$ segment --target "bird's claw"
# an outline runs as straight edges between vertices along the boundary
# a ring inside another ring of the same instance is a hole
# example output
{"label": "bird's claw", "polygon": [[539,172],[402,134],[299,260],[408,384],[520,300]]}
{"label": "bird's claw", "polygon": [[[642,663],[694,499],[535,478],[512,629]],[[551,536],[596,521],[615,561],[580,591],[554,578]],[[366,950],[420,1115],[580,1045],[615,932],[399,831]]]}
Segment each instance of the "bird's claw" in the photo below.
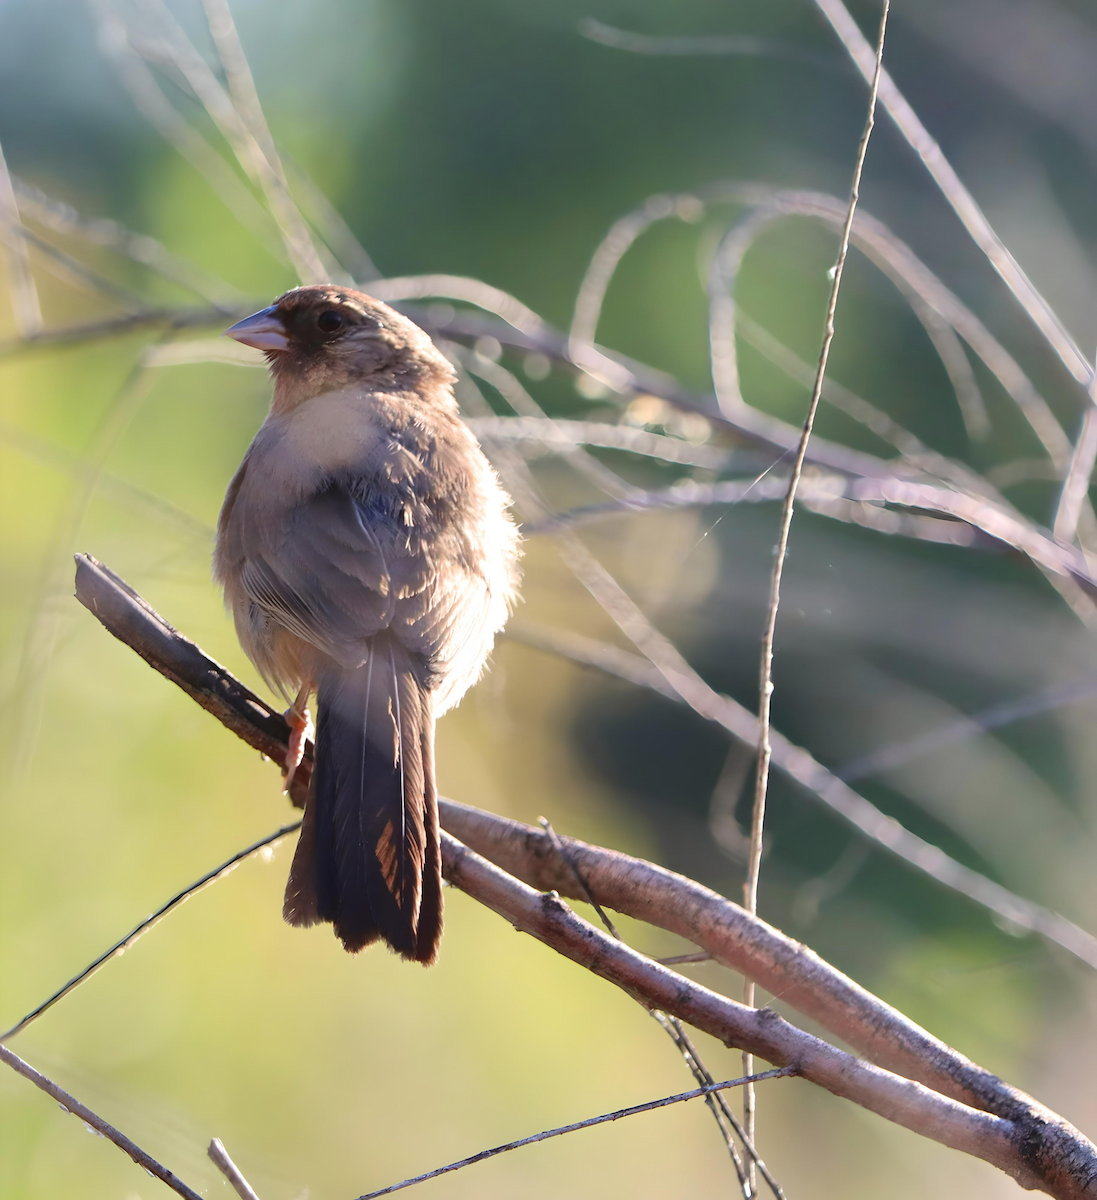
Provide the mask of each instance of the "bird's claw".
{"label": "bird's claw", "polygon": [[283,714],[290,726],[291,732],[283,770],[284,780],[283,793],[288,795],[296,772],[303,758],[306,740],[313,736],[313,724],[307,708],[299,708],[292,706]]}

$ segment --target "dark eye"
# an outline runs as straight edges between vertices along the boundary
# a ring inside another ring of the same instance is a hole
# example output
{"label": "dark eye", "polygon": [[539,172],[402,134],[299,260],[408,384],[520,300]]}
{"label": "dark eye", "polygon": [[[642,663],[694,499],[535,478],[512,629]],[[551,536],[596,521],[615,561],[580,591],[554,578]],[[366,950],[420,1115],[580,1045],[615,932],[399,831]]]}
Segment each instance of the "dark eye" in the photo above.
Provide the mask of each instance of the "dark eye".
{"label": "dark eye", "polygon": [[317,318],[317,326],[322,332],[330,334],[339,330],[344,325],[344,319],[342,315],[336,311],[332,310],[327,310],[319,314]]}

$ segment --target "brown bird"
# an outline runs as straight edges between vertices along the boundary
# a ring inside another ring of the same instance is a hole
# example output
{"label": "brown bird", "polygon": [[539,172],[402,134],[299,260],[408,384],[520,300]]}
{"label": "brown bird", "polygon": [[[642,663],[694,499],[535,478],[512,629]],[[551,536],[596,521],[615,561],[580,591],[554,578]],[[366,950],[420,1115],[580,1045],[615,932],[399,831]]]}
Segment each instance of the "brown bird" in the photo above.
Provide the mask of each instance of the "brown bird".
{"label": "brown bird", "polygon": [[420,328],[384,304],[348,287],[319,285],[294,289],[225,333],[265,352],[275,384],[271,409],[228,489],[219,521],[214,567],[243,648],[266,681],[290,700],[293,735],[287,780],[293,776],[309,725],[307,698],[317,691],[316,759],[302,829],[286,889],[284,916],[294,926],[328,922],[351,953],[381,938],[406,959],[429,963],[436,958],[442,925],[441,865],[434,765],[434,723],[477,680],[515,598],[519,539],[497,476],[457,412],[452,366]]}

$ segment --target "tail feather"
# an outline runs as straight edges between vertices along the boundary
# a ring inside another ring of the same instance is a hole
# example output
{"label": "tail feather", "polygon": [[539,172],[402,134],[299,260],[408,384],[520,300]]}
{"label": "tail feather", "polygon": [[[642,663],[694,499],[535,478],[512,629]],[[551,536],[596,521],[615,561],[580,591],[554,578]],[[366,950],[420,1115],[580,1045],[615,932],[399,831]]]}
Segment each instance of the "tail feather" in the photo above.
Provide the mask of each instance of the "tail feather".
{"label": "tail feather", "polygon": [[374,637],[366,664],[354,670],[331,668],[318,682],[316,762],[302,833],[287,887],[284,914],[293,925],[329,921],[347,950],[353,952],[381,939],[406,958],[429,963],[435,959],[441,931],[442,900],[433,753],[433,715],[430,696],[406,650],[390,637]]}
{"label": "tail feather", "polygon": [[424,692],[425,717],[421,730],[421,751],[423,767],[425,806],[424,816],[425,849],[419,919],[417,931],[417,960],[430,963],[436,956],[442,932],[443,915],[442,868],[434,760],[434,720],[430,692]]}

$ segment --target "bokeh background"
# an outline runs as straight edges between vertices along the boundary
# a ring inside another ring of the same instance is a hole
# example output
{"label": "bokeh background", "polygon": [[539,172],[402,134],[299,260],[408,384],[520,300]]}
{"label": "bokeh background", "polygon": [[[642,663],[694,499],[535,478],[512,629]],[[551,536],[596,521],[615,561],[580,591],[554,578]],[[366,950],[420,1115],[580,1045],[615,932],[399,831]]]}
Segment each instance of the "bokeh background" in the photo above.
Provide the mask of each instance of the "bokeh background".
{"label": "bokeh background", "polygon": [[[443,271],[487,280],[565,328],[586,263],[611,222],[651,194],[749,179],[846,195],[867,92],[808,0],[568,0],[532,5],[505,0],[236,0],[233,8],[276,141],[340,212],[385,275]],[[256,687],[209,577],[211,531],[225,486],[266,409],[265,374],[224,362],[134,369],[158,332],[20,350],[10,306],[0,304],[0,660],[6,758],[0,789],[0,1026],[5,1028],[182,885],[292,817],[275,772],[113,639],[71,598],[71,554],[86,549],[124,576],[176,625]],[[290,842],[197,896],[11,1044],[199,1189],[227,1195],[203,1148],[219,1135],[265,1200],[350,1197],[505,1140],[691,1086],[677,1054],[637,1005],[451,891],[441,964],[424,972],[377,951],[350,959],[325,929],[293,932],[279,918]],[[1014,890],[1096,928],[1097,652],[1093,636],[1035,569],[1014,555],[903,541],[803,512],[795,519],[776,660],[775,726],[833,768],[1003,702],[1078,683],[1072,700],[860,780],[861,792],[915,831]],[[940,1036],[1093,1133],[1097,1128],[1097,980],[1064,952],[1009,928],[874,849],[777,774],[771,796],[760,911]],[[738,898],[743,880],[741,779],[750,755],[670,701],[508,640],[488,677],[439,730],[440,785],[450,797],[655,859]],[[1080,0],[925,0],[895,6],[886,54],[892,72],[1008,244],[1088,353],[1097,337],[1097,12]],[[230,306],[260,305],[296,281],[234,167],[236,211],[137,113],[110,53],[110,8],[62,0],[0,2],[0,140],[13,176],[78,210],[160,240]],[[609,519],[583,533],[589,546],[714,686],[754,706],[758,646],[777,508],[755,506]],[[990,1168],[928,1143],[796,1080],[761,1091],[760,1147],[790,1197],[1009,1196],[1017,1189]],[[1039,447],[980,366],[991,432],[971,439],[929,340],[893,287],[855,253],[842,294],[831,372],[939,450],[984,473],[1038,456]],[[433,1197],[733,1195],[727,1156],[704,1109],[689,1104],[534,1147],[423,1186]],[[912,246],[1009,346],[1074,439],[1085,402],[965,234],[885,117],[870,149],[862,203]],[[609,294],[599,340],[703,391],[710,388],[704,283],[707,258],[736,210],[717,205],[646,234],[624,262]],[[0,1073],[0,1195],[15,1200],[74,1195],[149,1200],[167,1192],[12,1072]],[[745,311],[808,361],[817,353],[835,236],[806,220],[776,225],[749,254],[738,294]],[[577,388],[573,376],[504,356],[551,414],[632,423],[729,447],[727,438],[662,408]],[[624,644],[548,543],[530,540],[519,627],[547,626]],[[192,291],[25,213],[32,230],[148,304],[201,304]],[[71,277],[35,247],[30,252],[48,329],[118,315],[126,299]],[[644,34],[751,36],[755,53],[686,57],[617,51],[579,32],[586,17]],[[761,409],[798,422],[807,393],[743,344],[743,394]],[[1010,500],[1035,521],[1049,524],[1058,488],[1038,467],[999,472]],[[596,499],[590,484],[558,461],[533,466],[554,507]],[[605,464],[637,486],[666,486],[687,470],[600,451]],[[823,408],[820,433],[878,454],[884,448],[845,418]],[[169,68],[164,93],[211,140],[214,129]],[[199,4],[173,0],[172,10],[205,54],[211,51]],[[699,1038],[716,1078],[738,1074],[739,1055]],[[660,954],[689,949],[652,930],[629,926],[635,945]],[[685,969],[736,996],[740,979],[704,963]],[[871,36],[879,9],[852,9]]]}

